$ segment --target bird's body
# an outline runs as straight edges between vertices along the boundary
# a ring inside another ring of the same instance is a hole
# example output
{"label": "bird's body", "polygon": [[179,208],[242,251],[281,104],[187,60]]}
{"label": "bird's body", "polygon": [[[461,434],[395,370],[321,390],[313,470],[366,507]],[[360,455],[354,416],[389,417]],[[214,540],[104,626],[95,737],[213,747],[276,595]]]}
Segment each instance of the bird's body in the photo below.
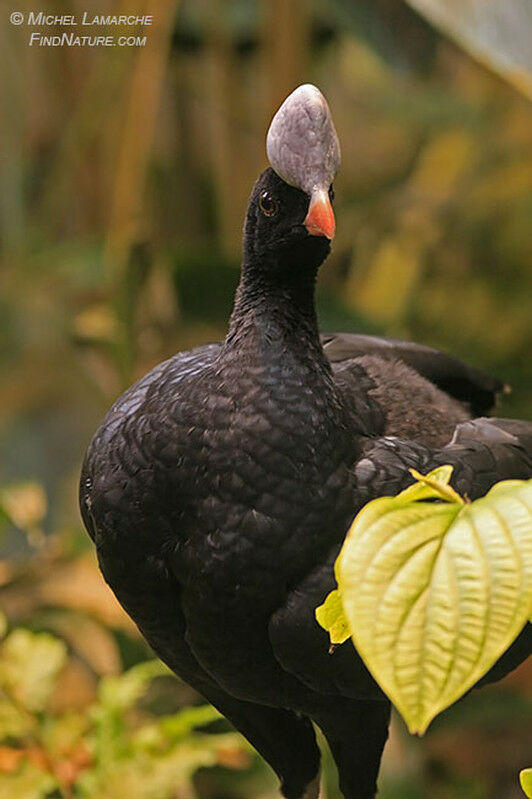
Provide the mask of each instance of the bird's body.
{"label": "bird's body", "polygon": [[[103,575],[157,654],[175,671],[221,710],[248,738],[278,773],[287,799],[315,794],[319,758],[310,719],[323,728],[339,768],[341,787],[348,799],[373,798],[377,771],[387,732],[390,705],[366,670],[350,641],[329,655],[326,633],[315,623],[314,610],[334,586],[333,564],[352,518],[365,502],[384,493],[393,494],[410,482],[409,466],[425,471],[441,463],[453,463],[456,487],[475,498],[499,479],[532,477],[532,423],[470,419],[478,412],[487,413],[502,385],[447,356],[424,347],[360,336],[319,337],[313,298],[315,275],[330,246],[323,236],[309,236],[301,225],[308,208],[308,198],[267,170],[255,185],[247,216],[242,277],[226,341],[183,353],[156,367],[117,401],[102,424],[87,453],[81,481],[81,507],[87,529],[95,542]],[[530,624],[498,668],[498,677],[532,650]],[[274,198],[281,222],[270,228],[258,209],[266,192]]]}

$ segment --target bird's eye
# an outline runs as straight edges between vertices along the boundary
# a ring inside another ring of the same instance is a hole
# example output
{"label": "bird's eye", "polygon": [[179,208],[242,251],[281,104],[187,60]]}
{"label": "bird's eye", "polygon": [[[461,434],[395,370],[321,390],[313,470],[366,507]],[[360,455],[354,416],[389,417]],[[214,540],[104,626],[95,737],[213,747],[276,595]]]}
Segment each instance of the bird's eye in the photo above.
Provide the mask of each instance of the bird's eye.
{"label": "bird's eye", "polygon": [[259,206],[263,214],[268,217],[272,216],[276,210],[276,204],[268,191],[264,191],[260,194],[259,201]]}
{"label": "bird's eye", "polygon": [[329,188],[329,197],[331,204],[334,200],[335,195],[334,190],[332,183]]}

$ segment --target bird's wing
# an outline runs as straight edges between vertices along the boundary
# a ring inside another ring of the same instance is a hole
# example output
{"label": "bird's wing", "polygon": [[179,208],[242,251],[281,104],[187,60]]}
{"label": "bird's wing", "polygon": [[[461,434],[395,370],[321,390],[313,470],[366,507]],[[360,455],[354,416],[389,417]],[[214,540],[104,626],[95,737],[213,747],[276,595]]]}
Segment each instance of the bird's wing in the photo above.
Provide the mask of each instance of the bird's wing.
{"label": "bird's wing", "polygon": [[[450,464],[454,467],[452,483],[460,493],[474,499],[485,494],[494,483],[503,479],[528,479],[532,477],[532,422],[482,418],[459,425],[451,442],[440,450],[432,450],[422,445],[390,437],[371,441],[355,469],[357,480],[357,505],[353,509],[353,515],[367,502],[378,496],[394,495],[413,481],[408,469],[414,467],[424,474],[441,464]],[[283,667],[316,691],[362,699],[379,697],[380,690],[369,674],[351,643],[347,642],[329,654],[328,635],[316,623],[314,610],[336,586],[333,567],[342,542],[338,543],[310,574],[291,591],[285,602],[270,619],[269,634],[274,654]],[[482,684],[500,679],[532,653],[532,624],[528,624],[509,650],[483,679]]]}
{"label": "bird's wing", "polygon": [[456,400],[467,405],[474,417],[489,413],[495,407],[499,393],[509,390],[501,381],[470,366],[446,353],[416,343],[368,335],[340,333],[322,335],[321,339],[324,350],[334,369],[349,361],[357,360],[365,356],[375,356],[389,360],[400,361]]}

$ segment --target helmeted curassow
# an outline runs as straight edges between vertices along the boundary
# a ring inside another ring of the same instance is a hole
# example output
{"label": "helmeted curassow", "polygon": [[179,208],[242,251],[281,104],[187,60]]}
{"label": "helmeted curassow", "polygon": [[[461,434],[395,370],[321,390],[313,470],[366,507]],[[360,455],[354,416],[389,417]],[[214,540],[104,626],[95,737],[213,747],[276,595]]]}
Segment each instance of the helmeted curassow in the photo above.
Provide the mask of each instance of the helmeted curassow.
{"label": "helmeted curassow", "polygon": [[[81,478],[81,508],[85,525],[95,543],[103,576],[158,656],[224,714],[276,771],[287,799],[316,796],[319,782],[319,756],[312,721],[322,729],[338,766],[341,789],[348,799],[369,799],[375,795],[378,770],[388,728],[390,706],[349,641],[330,654],[327,635],[316,623],[314,611],[334,585],[333,565],[353,516],[369,499],[395,493],[412,481],[409,466],[424,473],[440,464],[452,464],[454,487],[475,499],[501,478],[532,478],[532,423],[486,418],[503,385],[443,353],[410,343],[356,335],[319,335],[314,302],[314,284],[318,268],[328,254],[334,231],[331,182],[339,163],[339,147],[328,107],[317,88],[306,85],[293,92],[275,116],[267,139],[271,167],[260,175],[251,193],[245,222],[241,279],[226,340],[181,353],[154,368],[115,402],[89,446]],[[532,628],[530,623],[483,681],[500,678],[532,651]]]}

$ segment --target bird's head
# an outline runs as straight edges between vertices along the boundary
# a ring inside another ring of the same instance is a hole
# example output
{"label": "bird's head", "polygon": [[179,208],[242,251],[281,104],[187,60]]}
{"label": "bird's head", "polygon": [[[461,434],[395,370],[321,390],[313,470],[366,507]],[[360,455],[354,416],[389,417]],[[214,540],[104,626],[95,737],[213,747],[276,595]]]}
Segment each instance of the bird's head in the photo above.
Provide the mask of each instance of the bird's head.
{"label": "bird's head", "polygon": [[248,256],[262,257],[274,253],[279,264],[302,263],[319,265],[327,255],[336,229],[332,203],[333,199],[332,182],[340,163],[339,143],[326,100],[315,86],[306,84],[297,88],[283,103],[272,120],[267,137],[267,152],[271,167],[262,173],[254,186],[248,206],[245,229],[245,245]]}

